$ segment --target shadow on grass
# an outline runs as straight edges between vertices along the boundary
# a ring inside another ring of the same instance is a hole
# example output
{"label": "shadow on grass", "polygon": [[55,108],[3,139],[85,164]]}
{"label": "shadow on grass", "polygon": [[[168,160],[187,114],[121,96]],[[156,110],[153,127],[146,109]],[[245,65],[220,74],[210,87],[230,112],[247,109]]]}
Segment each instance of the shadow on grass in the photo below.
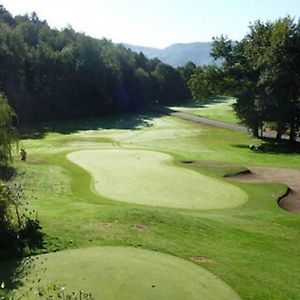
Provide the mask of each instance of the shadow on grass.
{"label": "shadow on grass", "polygon": [[19,242],[24,248],[22,248],[16,241],[14,246],[12,246],[13,242],[3,248],[3,243],[1,244],[0,259],[0,284],[4,283],[4,287],[6,292],[10,292],[22,286],[23,280],[29,273],[32,268],[38,266],[40,270],[43,266],[39,265],[39,257],[34,254],[39,254],[45,252],[45,243],[46,235],[41,232],[36,232],[30,239],[26,239],[27,246],[24,247],[24,243],[25,239]]}
{"label": "shadow on grass", "polygon": [[16,168],[13,167],[6,164],[1,164],[0,162],[0,180],[7,181],[8,181],[13,178],[16,174]]}
{"label": "shadow on grass", "polygon": [[8,292],[12,291],[22,286],[22,280],[28,273],[32,267],[34,263],[34,258],[30,257],[27,258],[13,259],[2,262],[1,261],[0,268],[0,283],[4,283],[5,287],[5,290]]}
{"label": "shadow on grass", "polygon": [[152,126],[151,120],[162,116],[162,114],[158,112],[145,112],[141,113],[128,113],[112,115],[108,116],[104,116],[97,118],[84,119],[62,120],[47,122],[30,124],[22,127],[20,130],[22,139],[38,139],[43,138],[46,134],[50,132],[54,132],[64,134],[70,134],[86,130],[111,129],[138,130],[144,127],[148,127]]}
{"label": "shadow on grass", "polygon": [[282,141],[278,143],[274,138],[265,138],[265,137],[261,139],[262,143],[257,146],[253,146],[250,150],[250,145],[246,144],[235,144],[231,146],[233,147],[243,149],[248,149],[253,152],[257,153],[274,154],[300,154],[300,142],[292,142],[285,140]]}
{"label": "shadow on grass", "polygon": [[258,147],[258,151],[265,153],[276,154],[280,154],[284,153],[291,154],[300,154],[300,142],[294,141],[296,142],[292,142],[285,140],[284,140],[279,143],[276,142],[276,140],[269,138],[264,138],[262,139],[263,143],[259,146]]}

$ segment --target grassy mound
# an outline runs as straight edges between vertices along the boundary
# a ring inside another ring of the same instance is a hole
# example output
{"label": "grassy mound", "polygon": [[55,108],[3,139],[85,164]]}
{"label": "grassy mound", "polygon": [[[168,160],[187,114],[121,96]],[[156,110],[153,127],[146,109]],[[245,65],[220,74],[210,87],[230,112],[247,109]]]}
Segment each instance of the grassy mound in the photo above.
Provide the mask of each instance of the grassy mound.
{"label": "grassy mound", "polygon": [[247,198],[246,193],[234,186],[216,179],[203,175],[191,170],[173,166],[169,155],[157,152],[138,150],[86,150],[70,153],[68,156],[69,159],[87,170],[92,174],[96,191],[101,194],[109,198],[122,201],[154,206],[171,207],[190,209],[216,209],[237,206],[245,202]]}
{"label": "grassy mound", "polygon": [[[23,280],[25,286],[21,289],[29,289],[37,285],[38,280],[42,278],[38,284],[42,286],[50,283],[63,283],[67,291],[82,289],[91,293],[95,299],[108,300],[128,299],[132,300],[149,299],[175,299],[230,300],[240,299],[236,293],[227,285],[213,274],[206,270],[192,263],[176,257],[152,251],[126,247],[95,247],[58,252],[39,256],[34,265]],[[34,293],[34,289],[30,292]]]}

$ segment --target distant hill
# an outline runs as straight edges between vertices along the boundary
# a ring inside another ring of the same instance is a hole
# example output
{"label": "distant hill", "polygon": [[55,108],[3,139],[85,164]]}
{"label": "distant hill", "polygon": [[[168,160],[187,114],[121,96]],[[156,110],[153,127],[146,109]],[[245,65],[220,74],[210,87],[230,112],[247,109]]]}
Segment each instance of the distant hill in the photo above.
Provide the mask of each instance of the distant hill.
{"label": "distant hill", "polygon": [[210,57],[210,53],[212,42],[196,42],[194,43],[182,43],[174,44],[164,49],[153,48],[149,47],[138,46],[129,44],[122,44],[127,48],[131,49],[132,51],[139,52],[143,52],[146,57],[152,58],[157,57],[163,62],[171,65],[175,67],[185,65],[188,61],[192,61],[195,64],[201,66],[215,63],[212,57]]}

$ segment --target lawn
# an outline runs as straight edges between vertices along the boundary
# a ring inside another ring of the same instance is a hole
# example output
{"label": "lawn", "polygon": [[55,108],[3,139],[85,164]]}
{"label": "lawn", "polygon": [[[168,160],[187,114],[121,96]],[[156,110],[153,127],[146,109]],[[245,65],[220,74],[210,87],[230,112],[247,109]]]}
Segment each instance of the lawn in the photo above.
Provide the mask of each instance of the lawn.
{"label": "lawn", "polygon": [[172,109],[188,113],[205,117],[231,124],[239,124],[239,120],[233,110],[232,105],[237,101],[233,98],[227,97],[218,97],[220,98],[213,99],[207,102],[195,101],[191,101],[185,105],[178,107],[171,107]]}
{"label": "lawn", "polygon": [[[97,255],[106,249],[113,255],[114,251],[124,251],[126,258],[114,261],[111,266],[122,265],[130,272],[134,269],[125,266],[133,257],[125,251],[142,251],[135,254],[155,251],[153,261],[162,265],[161,276],[167,271],[167,278],[160,278],[162,285],[166,287],[176,281],[168,267],[178,271],[185,285],[184,289],[199,291],[213,272],[218,279],[216,285],[232,288],[227,290],[243,299],[298,299],[300,293],[299,282],[300,216],[284,211],[277,206],[276,199],[286,192],[286,186],[276,183],[252,184],[231,181],[221,176],[250,165],[278,166],[300,169],[299,153],[257,153],[249,150],[247,145],[259,142],[243,133],[205,126],[167,116],[147,115],[118,116],[83,122],[58,124],[32,130],[19,145],[28,151],[28,162],[15,161],[18,171],[17,181],[23,185],[32,209],[37,210],[46,235],[44,249],[35,253],[57,252],[49,256],[49,264],[55,267],[55,259],[72,264],[74,268],[66,266],[57,279],[69,289],[84,289],[96,295],[102,291],[112,292],[102,299],[118,299],[119,293],[111,289],[111,280],[102,281],[105,286],[88,283],[97,281],[102,273],[83,266],[81,275],[76,276],[73,261],[81,262],[83,256],[96,266],[101,262]],[[218,203],[228,201],[225,191],[232,189],[234,194],[247,195],[247,201],[241,199],[240,205],[218,207],[207,209],[192,206],[198,193],[201,200],[203,179],[207,195],[212,191],[219,195],[218,186],[225,190],[224,198],[217,197]],[[0,281],[5,281],[9,289],[19,285],[11,279],[23,279],[28,275],[20,273],[18,277],[12,272],[20,266],[19,260],[0,263]],[[177,181],[171,182],[171,172],[175,178],[188,176],[180,182],[187,192],[191,188],[190,199],[182,198],[183,205],[174,205],[175,191],[180,194]],[[139,282],[148,282],[152,286],[141,299],[153,299],[154,289],[146,272],[135,273]],[[164,205],[164,200],[159,198],[165,184],[172,187],[169,195],[172,205]],[[128,180],[132,177],[141,177],[140,197],[131,191],[137,187]],[[186,282],[189,272],[204,273],[203,282],[198,284],[194,274],[190,283]],[[157,188],[152,199],[144,189],[147,180]],[[198,160],[210,162],[207,166],[194,166],[181,161]],[[113,189],[103,185],[102,180],[120,180]],[[166,288],[165,294],[155,295],[155,299],[169,299],[167,295],[172,289]],[[151,173],[141,174],[141,169],[148,169],[151,164],[158,175]],[[160,261],[170,259],[167,270]],[[49,267],[49,281],[53,281],[55,276]],[[63,276],[66,272],[75,275],[71,280]],[[227,299],[212,295],[202,299]],[[194,180],[199,181],[199,187],[189,186]],[[146,160],[141,164],[135,160],[141,156]],[[119,189],[125,186],[126,177],[129,191]],[[125,279],[124,290],[130,289]],[[172,268],[173,259],[177,260],[176,267]],[[179,299],[187,299],[185,291]],[[89,280],[79,280],[85,274]],[[108,176],[103,176],[100,167]],[[150,269],[149,276],[154,275]]]}
{"label": "lawn", "polygon": [[[30,269],[30,274],[22,279],[26,287],[34,287],[37,280],[41,286],[46,285],[50,282],[55,283],[64,282],[71,292],[84,283],[85,289],[93,292],[94,299],[126,299],[130,300],[151,299],[186,299],[193,300],[199,299],[199,294],[204,299],[213,300],[213,299],[236,300],[240,299],[232,289],[209,271],[183,259],[158,252],[128,247],[91,247],[81,249],[62,251],[38,256],[35,260],[40,262]],[[24,288],[24,295],[28,289]]]}
{"label": "lawn", "polygon": [[240,189],[230,184],[185,168],[180,168],[172,164],[172,157],[166,154],[151,151],[139,150],[88,150],[73,152],[66,157],[91,173],[94,183],[94,187],[97,192],[111,199],[128,202],[132,202],[145,205],[191,209],[214,209],[235,206],[243,204],[247,199],[247,194]]}

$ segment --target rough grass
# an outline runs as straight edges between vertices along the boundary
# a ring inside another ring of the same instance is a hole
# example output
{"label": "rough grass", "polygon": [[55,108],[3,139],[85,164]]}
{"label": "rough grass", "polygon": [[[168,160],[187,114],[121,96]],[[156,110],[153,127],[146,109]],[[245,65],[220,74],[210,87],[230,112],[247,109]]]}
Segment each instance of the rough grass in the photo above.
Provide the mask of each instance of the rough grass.
{"label": "rough grass", "polygon": [[[143,116],[129,116],[125,127],[118,122],[105,119],[91,125],[93,130],[76,130],[77,126],[72,124],[72,131],[68,135],[54,131],[47,134],[40,138],[34,138],[21,141],[20,146],[28,150],[28,163],[16,161],[18,169],[17,181],[23,184],[32,208],[37,210],[45,232],[48,236],[43,251],[47,252],[95,246],[126,246],[143,248],[169,254],[188,260],[195,256],[205,256],[211,263],[199,262],[201,266],[212,272],[229,285],[245,300],[274,300],[299,299],[300,257],[300,217],[282,210],[277,205],[276,199],[286,191],[286,186],[278,184],[261,184],[231,183],[247,193],[250,198],[243,205],[231,208],[212,210],[190,210],[141,206],[137,204],[113,201],[90,190],[91,178],[89,173],[67,159],[66,155],[71,152],[81,150],[134,149],[157,151],[171,155],[174,159],[173,163],[182,166],[181,160],[200,160],[222,162],[224,166],[192,166],[185,163],[184,168],[223,180],[221,176],[248,165],[264,165],[300,168],[299,155],[291,153],[264,154],[250,151],[247,145],[255,143],[250,137],[242,133],[200,125],[170,117],[159,117],[146,115],[147,125],[137,124],[137,120],[143,120]],[[0,281],[4,281],[12,288],[18,286],[11,280],[16,278],[15,271],[18,266],[2,262],[0,266]]]}
{"label": "rough grass", "polygon": [[183,299],[196,300],[201,294],[201,299],[212,300],[216,299],[229,300],[240,299],[234,291],[212,273],[185,260],[169,255],[153,251],[138,249],[130,247],[94,247],[64,251],[38,256],[35,260],[35,266],[30,268],[27,275],[21,280],[24,284],[23,291],[30,291],[30,287],[34,288],[28,293],[33,295],[36,288],[36,283],[41,286],[46,286],[50,283],[63,283],[67,291],[77,290],[79,286],[85,291],[91,292],[95,299],[108,300],[112,299],[116,300],[165,299],[172,299],[179,300]]}
{"label": "rough grass", "polygon": [[68,158],[91,173],[94,180],[94,187],[97,192],[109,198],[127,202],[132,202],[145,205],[168,207],[191,209],[215,209],[235,206],[243,204],[247,199],[248,195],[238,188],[222,181],[209,177],[188,169],[176,167],[172,165],[172,159],[169,155],[157,152],[140,150],[86,150],[69,153]]}

